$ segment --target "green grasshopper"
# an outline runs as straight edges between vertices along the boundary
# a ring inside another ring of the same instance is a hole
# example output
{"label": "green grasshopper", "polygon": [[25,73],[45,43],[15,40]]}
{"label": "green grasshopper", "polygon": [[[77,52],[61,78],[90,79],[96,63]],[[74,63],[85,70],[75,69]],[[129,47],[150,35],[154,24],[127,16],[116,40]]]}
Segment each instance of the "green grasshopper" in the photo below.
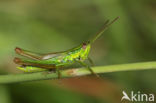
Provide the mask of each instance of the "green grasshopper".
{"label": "green grasshopper", "polygon": [[85,42],[84,42],[76,47],[68,50],[67,51],[57,52],[45,54],[40,54],[28,51],[17,47],[15,48],[15,52],[20,55],[30,58],[31,59],[26,59],[16,58],[15,56],[14,61],[14,62],[19,65],[21,66],[17,68],[25,72],[38,72],[45,71],[50,70],[48,71],[55,70],[58,74],[58,78],[60,78],[61,77],[60,68],[71,65],[75,63],[80,63],[81,66],[88,68],[89,71],[93,74],[97,76],[98,76],[91,68],[86,62],[85,64],[85,60],[88,60],[93,66],[93,62],[88,56],[90,51],[91,45],[98,38],[102,35],[106,28],[115,22],[120,17],[116,17],[113,21],[109,22],[109,20],[106,21],[103,28],[91,39]]}

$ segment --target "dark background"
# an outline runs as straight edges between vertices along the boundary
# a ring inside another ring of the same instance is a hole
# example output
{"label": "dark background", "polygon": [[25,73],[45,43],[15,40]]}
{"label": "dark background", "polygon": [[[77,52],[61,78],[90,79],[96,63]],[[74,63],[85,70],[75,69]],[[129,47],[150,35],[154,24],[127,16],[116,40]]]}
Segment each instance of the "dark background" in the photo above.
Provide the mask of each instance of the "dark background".
{"label": "dark background", "polygon": [[[12,61],[15,56],[14,49],[17,46],[33,51],[44,53],[66,50],[78,45],[92,36],[99,30],[107,19],[111,20],[120,15],[120,19],[107,30],[102,37],[97,40],[93,45],[90,55],[96,65],[107,65],[128,63],[139,62],[152,61],[156,60],[156,4],[155,0],[1,0],[0,3],[0,73],[5,74],[22,73],[21,71],[16,69],[16,65]],[[99,80],[93,77],[86,77],[57,80],[53,80],[5,85],[0,85],[0,103],[116,103],[120,102],[123,90],[127,91],[128,94],[131,91],[145,93],[156,93],[155,70],[150,70],[146,71],[130,71],[104,74],[100,75],[103,80]]]}

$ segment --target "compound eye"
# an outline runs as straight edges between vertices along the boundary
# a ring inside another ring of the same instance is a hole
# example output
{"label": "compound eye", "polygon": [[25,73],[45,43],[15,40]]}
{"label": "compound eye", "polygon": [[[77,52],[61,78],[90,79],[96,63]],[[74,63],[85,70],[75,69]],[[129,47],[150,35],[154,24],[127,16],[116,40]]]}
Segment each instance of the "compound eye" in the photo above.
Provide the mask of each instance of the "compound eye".
{"label": "compound eye", "polygon": [[84,43],[83,44],[82,48],[85,49],[86,49],[87,45],[88,44]]}
{"label": "compound eye", "polygon": [[85,43],[83,43],[83,45],[88,45]]}

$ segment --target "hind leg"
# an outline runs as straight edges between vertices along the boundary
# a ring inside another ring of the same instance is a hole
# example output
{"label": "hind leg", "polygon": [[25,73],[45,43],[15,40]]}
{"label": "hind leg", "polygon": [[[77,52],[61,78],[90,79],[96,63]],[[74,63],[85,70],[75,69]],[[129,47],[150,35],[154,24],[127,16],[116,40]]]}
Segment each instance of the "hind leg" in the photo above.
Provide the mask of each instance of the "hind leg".
{"label": "hind leg", "polygon": [[23,56],[36,60],[41,60],[42,56],[41,54],[34,53],[20,48],[16,47],[15,50],[16,53]]}
{"label": "hind leg", "polygon": [[14,62],[19,65],[24,66],[32,66],[39,67],[47,69],[54,69],[57,67],[53,64],[45,64],[41,62],[38,61],[40,60],[25,60],[18,58],[14,58]]}

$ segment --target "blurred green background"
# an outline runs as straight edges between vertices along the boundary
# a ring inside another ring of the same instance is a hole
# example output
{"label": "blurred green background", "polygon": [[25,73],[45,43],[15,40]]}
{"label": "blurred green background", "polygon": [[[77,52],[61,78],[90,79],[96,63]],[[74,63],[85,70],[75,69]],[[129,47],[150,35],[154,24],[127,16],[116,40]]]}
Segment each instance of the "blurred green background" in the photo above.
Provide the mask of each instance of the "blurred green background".
{"label": "blurred green background", "polygon": [[[156,0],[63,0],[0,0],[0,74],[4,74],[23,73],[16,69],[16,65],[12,61],[15,56],[17,56],[14,52],[14,48],[17,46],[29,50],[44,53],[66,50],[78,45],[79,44],[95,34],[102,26],[107,19],[111,20],[120,15],[120,19],[107,30],[101,38],[100,38],[93,44],[90,56],[94,61],[96,65],[107,65],[127,63],[151,61],[156,60]],[[6,85],[0,85],[0,103],[120,103],[123,89],[129,93],[132,90],[136,92],[139,91],[142,93],[152,93],[156,94],[156,84],[155,80],[156,70],[150,70],[148,71],[140,71],[122,72],[103,74],[101,76],[103,80],[99,80],[92,77],[87,77],[58,80],[52,80]]]}

